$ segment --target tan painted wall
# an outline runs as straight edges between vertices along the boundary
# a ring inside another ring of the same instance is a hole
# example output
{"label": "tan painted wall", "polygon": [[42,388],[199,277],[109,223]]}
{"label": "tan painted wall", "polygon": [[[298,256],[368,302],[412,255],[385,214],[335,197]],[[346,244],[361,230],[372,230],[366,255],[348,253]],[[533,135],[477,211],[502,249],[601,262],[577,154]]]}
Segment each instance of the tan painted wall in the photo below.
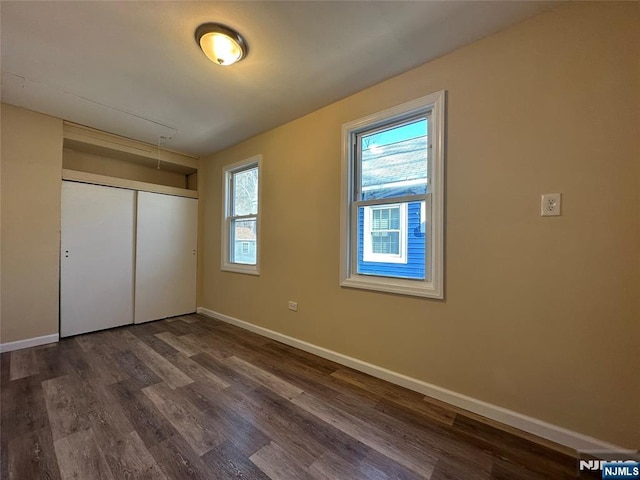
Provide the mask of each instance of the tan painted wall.
{"label": "tan painted wall", "polygon": [[181,188],[187,188],[187,177],[182,174],[148,167],[130,162],[99,156],[66,148],[63,150],[63,168],[68,169],[115,177]]}
{"label": "tan painted wall", "polygon": [[198,190],[198,177],[197,173],[193,173],[195,174],[188,175],[186,178],[187,183],[186,188],[192,190]]}
{"label": "tan painted wall", "polygon": [[[202,215],[199,305],[443,387],[619,445],[640,448],[640,385],[638,380],[640,323],[640,3],[601,3],[567,4],[203,160],[200,171]],[[341,288],[339,284],[340,134],[341,124],[441,89],[448,90],[446,225],[446,301],[437,301]],[[221,166],[262,153],[262,269],[259,277],[220,271]],[[563,217],[540,218],[540,193],[563,192]],[[286,310],[289,298],[300,302],[297,314]]]}
{"label": "tan painted wall", "polygon": [[62,162],[62,120],[8,105],[1,104],[1,160],[2,164],[1,195],[1,225],[2,233],[1,256],[1,310],[0,343],[58,333],[60,198],[60,185]]}

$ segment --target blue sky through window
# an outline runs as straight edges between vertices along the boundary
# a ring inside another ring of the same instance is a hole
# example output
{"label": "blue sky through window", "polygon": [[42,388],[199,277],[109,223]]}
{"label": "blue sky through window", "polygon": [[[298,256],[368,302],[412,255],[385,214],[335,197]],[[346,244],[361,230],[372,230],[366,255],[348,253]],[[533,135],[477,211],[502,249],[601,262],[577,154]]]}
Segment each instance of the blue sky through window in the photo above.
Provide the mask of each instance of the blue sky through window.
{"label": "blue sky through window", "polygon": [[370,148],[373,146],[382,146],[427,135],[427,123],[426,119],[421,119],[419,120],[402,126],[396,127],[369,135],[362,137],[362,148]]}

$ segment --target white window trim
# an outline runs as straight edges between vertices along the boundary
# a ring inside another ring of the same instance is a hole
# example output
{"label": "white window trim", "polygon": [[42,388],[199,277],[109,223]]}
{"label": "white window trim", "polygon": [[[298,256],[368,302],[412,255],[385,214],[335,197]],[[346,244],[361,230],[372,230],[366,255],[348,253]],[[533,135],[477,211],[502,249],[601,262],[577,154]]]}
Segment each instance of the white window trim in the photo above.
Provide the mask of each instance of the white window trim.
{"label": "white window trim", "polygon": [[[408,237],[407,232],[408,228],[407,213],[407,203],[392,203],[381,205],[370,205],[364,206],[363,237],[363,262],[394,263],[403,264],[407,264]],[[399,242],[400,250],[400,254],[389,254],[373,253],[371,233],[372,234],[371,218],[374,209],[393,208],[400,208],[400,227],[399,231],[400,235]]]}
{"label": "white window trim", "polygon": [[[225,271],[255,275],[260,275],[260,232],[261,228],[260,215],[262,198],[261,197],[262,155],[257,155],[229,165],[224,166],[222,177],[222,192],[223,196],[222,209],[222,229],[221,270]],[[258,211],[256,215],[249,215],[249,217],[256,218],[256,265],[230,262],[231,242],[230,226],[232,217],[230,215],[231,211],[230,184],[233,174],[237,172],[257,166],[258,170]]]}
{"label": "white window trim", "polygon": [[[446,94],[443,90],[342,125],[342,164],[340,232],[340,286],[357,288],[438,299],[444,298],[444,180],[445,104]],[[429,140],[431,151],[429,178],[432,192],[426,196],[426,220],[431,230],[430,246],[425,253],[427,276],[425,281],[366,275],[358,275],[353,267],[358,258],[351,227],[357,218],[353,208],[354,171],[352,167],[355,160],[352,144],[352,134],[386,124],[397,118],[419,114],[425,111],[430,111]]]}

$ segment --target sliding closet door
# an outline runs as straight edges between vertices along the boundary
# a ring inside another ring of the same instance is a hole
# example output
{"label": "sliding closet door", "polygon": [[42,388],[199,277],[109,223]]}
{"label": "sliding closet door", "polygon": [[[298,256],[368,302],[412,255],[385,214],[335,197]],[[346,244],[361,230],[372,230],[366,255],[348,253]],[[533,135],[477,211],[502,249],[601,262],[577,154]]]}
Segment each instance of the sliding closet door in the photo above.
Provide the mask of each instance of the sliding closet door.
{"label": "sliding closet door", "polygon": [[197,233],[197,199],[144,192],[139,192],[137,206],[137,229],[135,294],[135,324],[183,314],[192,313],[196,310],[196,263]]}
{"label": "sliding closet door", "polygon": [[133,284],[135,220],[135,192],[130,190],[62,181],[61,228],[61,275],[60,296],[61,332],[62,337],[133,323]]}

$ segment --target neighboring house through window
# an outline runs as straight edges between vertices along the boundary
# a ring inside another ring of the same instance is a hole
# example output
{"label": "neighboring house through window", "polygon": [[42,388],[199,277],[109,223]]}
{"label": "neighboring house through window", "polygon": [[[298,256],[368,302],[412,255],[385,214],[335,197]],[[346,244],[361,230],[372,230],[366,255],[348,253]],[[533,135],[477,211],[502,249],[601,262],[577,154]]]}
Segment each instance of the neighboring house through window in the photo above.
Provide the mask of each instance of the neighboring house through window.
{"label": "neighboring house through window", "polygon": [[341,285],[412,295],[443,298],[443,265],[444,139],[444,92],[439,92],[347,124],[343,126],[343,186],[341,240]]}
{"label": "neighboring house through window", "polygon": [[407,204],[397,204],[393,205],[373,206],[363,207],[363,262],[386,263],[407,263],[407,227],[406,229]]}
{"label": "neighboring house through window", "polygon": [[259,274],[258,255],[259,221],[259,186],[261,155],[224,167],[223,174],[224,210],[223,214],[222,243],[222,269],[242,273]]}

